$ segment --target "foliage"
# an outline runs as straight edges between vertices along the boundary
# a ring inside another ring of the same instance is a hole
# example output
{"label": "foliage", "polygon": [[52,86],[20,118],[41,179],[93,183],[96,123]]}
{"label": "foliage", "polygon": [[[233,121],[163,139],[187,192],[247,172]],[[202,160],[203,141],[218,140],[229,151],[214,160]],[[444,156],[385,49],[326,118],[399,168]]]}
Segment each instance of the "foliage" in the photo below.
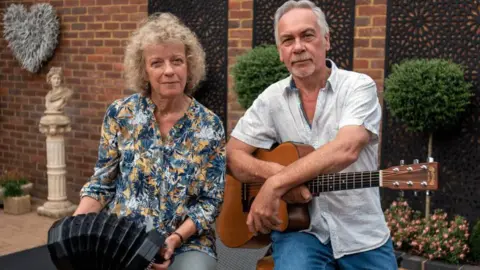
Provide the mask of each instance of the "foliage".
{"label": "foliage", "polygon": [[396,249],[407,250],[411,248],[410,244],[416,239],[418,231],[420,231],[420,217],[421,213],[419,211],[415,211],[411,209],[407,202],[402,199],[397,200],[399,201],[394,201],[390,206],[385,212],[385,217],[389,228],[391,232],[392,241]]}
{"label": "foliage", "polygon": [[473,260],[480,262],[480,219],[479,219],[473,228],[470,240],[471,251]]}
{"label": "foliage", "polygon": [[18,197],[23,195],[24,194],[22,188],[21,190],[21,186],[20,182],[16,181],[9,181],[3,186],[4,188],[4,197]]}
{"label": "foliage", "polygon": [[430,222],[423,218],[422,222],[423,228],[415,241],[411,245],[413,246],[412,253],[421,255],[430,259],[441,259],[451,263],[458,263],[466,258],[469,251],[468,240],[469,235],[468,230],[468,223],[462,216],[457,216],[449,222],[447,220],[447,214],[442,211],[444,210],[436,210],[432,216]]}
{"label": "foliage", "polygon": [[447,219],[447,214],[437,209],[430,219],[421,218],[421,212],[415,212],[409,207],[407,202],[400,200],[392,203],[389,209],[385,211],[386,220],[391,232],[392,241],[397,249],[405,251],[434,260],[434,259],[443,260],[452,263],[458,263],[465,260],[470,250],[468,243],[468,223],[462,216],[457,216],[449,222]]}
{"label": "foliage", "polygon": [[271,84],[288,76],[289,74],[288,70],[279,59],[278,51],[274,45],[268,45],[264,46],[259,46],[254,48],[245,54],[238,57],[236,62],[232,69],[232,74],[234,81],[234,90],[238,96],[238,100],[241,106],[246,109],[249,108],[258,95],[266,89]]}
{"label": "foliage", "polygon": [[438,129],[447,128],[457,123],[461,114],[466,110],[466,106],[470,103],[471,94],[471,84],[465,81],[463,71],[461,66],[449,61],[441,59],[416,59],[412,60],[407,60],[399,64],[394,65],[391,73],[385,81],[385,100],[392,115],[404,123],[409,131],[425,131],[432,133]]}
{"label": "foliage", "polygon": [[26,177],[25,177],[18,173],[14,171],[5,171],[0,177],[0,187],[4,187],[7,183],[12,182],[19,182],[20,185],[23,185],[29,183],[29,182]]}

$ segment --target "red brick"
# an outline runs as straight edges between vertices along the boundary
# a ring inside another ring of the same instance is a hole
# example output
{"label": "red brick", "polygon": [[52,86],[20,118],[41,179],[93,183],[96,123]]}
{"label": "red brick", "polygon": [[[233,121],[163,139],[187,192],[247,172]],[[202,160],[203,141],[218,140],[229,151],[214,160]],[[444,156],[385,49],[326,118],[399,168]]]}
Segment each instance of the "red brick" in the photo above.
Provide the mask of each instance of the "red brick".
{"label": "red brick", "polygon": [[71,14],[75,15],[86,14],[87,10],[85,7],[75,7],[71,9]]}
{"label": "red brick", "polygon": [[117,23],[105,23],[104,25],[104,29],[109,30],[115,30],[119,29],[119,26],[121,26]]}
{"label": "red brick", "polygon": [[370,40],[368,39],[363,39],[358,38],[354,39],[354,47],[369,47],[370,45]]}
{"label": "red brick", "polygon": [[237,20],[229,20],[229,22],[228,27],[231,28],[239,28],[240,26],[240,22]]}
{"label": "red brick", "polygon": [[240,30],[231,30],[230,33],[230,37],[233,38],[252,38],[252,31],[250,30],[238,29]]}
{"label": "red brick", "polygon": [[372,39],[372,47],[375,48],[385,48],[385,39]]}
{"label": "red brick", "polygon": [[384,69],[384,62],[386,61],[382,60],[371,60],[370,65],[372,69]]}
{"label": "red brick", "polygon": [[90,55],[87,57],[87,61],[90,62],[102,62],[104,59],[104,57],[100,55]]}
{"label": "red brick", "polygon": [[88,15],[84,16],[79,16],[79,21],[82,22],[94,22],[94,16]]}
{"label": "red brick", "polygon": [[112,0],[96,0],[96,5],[108,5],[112,4]]}
{"label": "red brick", "polygon": [[[111,36],[111,32],[100,32],[96,31],[95,34],[95,38],[110,38]],[[106,46],[110,46],[108,45],[105,43]]]}
{"label": "red brick", "polygon": [[382,49],[371,49],[361,48],[357,48],[356,47],[355,52],[356,57],[361,58],[383,58],[384,56],[384,50]]}
{"label": "red brick", "polygon": [[112,54],[112,48],[106,47],[98,47],[96,48],[95,49],[95,53],[98,54]]}
{"label": "red brick", "polygon": [[75,23],[71,25],[71,30],[84,30],[86,29],[86,25],[83,23]]}
{"label": "red brick", "polygon": [[355,27],[368,26],[370,25],[370,17],[366,16],[362,17],[358,17],[358,15],[355,19]]}
{"label": "red brick", "polygon": [[119,6],[105,6],[107,7],[103,7],[103,14],[115,14],[120,12],[121,10]]}
{"label": "red brick", "polygon": [[231,0],[230,2],[229,0],[229,10],[240,10],[241,8],[241,3],[239,2],[235,2]]}
{"label": "red brick", "polygon": [[354,64],[353,66],[355,70],[362,69],[367,69],[369,66],[369,61],[367,60],[360,60],[356,59],[354,60]]}
{"label": "red brick", "polygon": [[252,20],[243,20],[241,23],[241,27],[244,28],[252,28]]}
{"label": "red brick", "polygon": [[106,22],[111,20],[111,15],[95,15],[95,20],[98,22]]}
{"label": "red brick", "polygon": [[371,27],[367,28],[362,28],[358,29],[358,37],[385,37],[385,27]]}
{"label": "red brick", "polygon": [[386,17],[384,16],[378,16],[373,18],[373,26],[386,26]]}
{"label": "red brick", "polygon": [[371,4],[371,1],[373,0],[356,0],[356,4],[357,6],[360,5],[367,5]]}
{"label": "red brick", "polygon": [[242,3],[242,9],[253,9],[253,1],[245,1],[243,2]]}
{"label": "red brick", "polygon": [[137,26],[136,23],[122,23],[120,26],[122,30],[131,30],[136,29]]}
{"label": "red brick", "polygon": [[103,25],[100,23],[90,23],[87,25],[87,29],[90,30],[98,30],[103,28]]}
{"label": "red brick", "polygon": [[229,12],[229,18],[234,19],[245,19],[252,18],[252,11],[245,10],[239,11],[234,10]]}
{"label": "red brick", "polygon": [[386,15],[386,6],[379,5],[381,6],[360,6],[358,9],[358,15],[361,16],[381,15]]}
{"label": "red brick", "polygon": [[64,6],[78,6],[79,4],[79,0],[64,0]]}

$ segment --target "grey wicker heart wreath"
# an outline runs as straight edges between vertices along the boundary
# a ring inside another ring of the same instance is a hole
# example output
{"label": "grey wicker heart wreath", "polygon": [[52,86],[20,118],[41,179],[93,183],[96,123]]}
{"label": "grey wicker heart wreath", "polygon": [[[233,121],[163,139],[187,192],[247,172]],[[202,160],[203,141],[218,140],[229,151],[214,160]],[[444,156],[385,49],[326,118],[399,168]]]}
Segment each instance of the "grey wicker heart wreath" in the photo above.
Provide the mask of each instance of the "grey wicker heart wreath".
{"label": "grey wicker heart wreath", "polygon": [[13,4],[8,7],[4,15],[4,37],[17,60],[21,63],[22,67],[35,74],[42,66],[44,61],[48,60],[52,55],[58,43],[59,23],[54,8],[49,4],[43,3],[32,5],[29,13],[24,6]]}

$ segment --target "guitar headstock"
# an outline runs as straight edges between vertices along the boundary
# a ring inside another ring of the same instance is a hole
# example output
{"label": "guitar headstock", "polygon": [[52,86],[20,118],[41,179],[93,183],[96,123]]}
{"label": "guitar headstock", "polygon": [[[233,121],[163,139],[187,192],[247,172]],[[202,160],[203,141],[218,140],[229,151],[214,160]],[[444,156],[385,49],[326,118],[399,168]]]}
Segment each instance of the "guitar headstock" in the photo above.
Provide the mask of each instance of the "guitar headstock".
{"label": "guitar headstock", "polygon": [[418,159],[412,164],[405,165],[402,161],[400,166],[393,166],[386,169],[382,170],[382,187],[397,190],[417,190],[421,191],[436,190],[438,189],[438,163],[433,161],[425,163],[418,163]]}

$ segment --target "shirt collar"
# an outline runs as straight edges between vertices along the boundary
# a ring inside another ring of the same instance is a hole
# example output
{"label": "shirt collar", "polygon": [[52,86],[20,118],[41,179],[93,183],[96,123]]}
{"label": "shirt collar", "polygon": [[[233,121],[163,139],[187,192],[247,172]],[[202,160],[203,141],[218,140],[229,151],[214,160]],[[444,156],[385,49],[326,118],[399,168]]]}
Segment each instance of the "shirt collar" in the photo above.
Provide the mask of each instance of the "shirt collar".
{"label": "shirt collar", "polygon": [[[327,58],[326,60],[326,64],[331,70],[330,76],[327,80],[326,86],[325,88],[326,90],[330,89],[335,92],[337,90],[336,87],[336,83],[338,74],[338,69],[335,63],[331,60]],[[293,81],[293,78],[291,74],[289,77],[290,84],[285,88],[289,91],[298,91],[298,87],[297,89],[294,79]]]}

